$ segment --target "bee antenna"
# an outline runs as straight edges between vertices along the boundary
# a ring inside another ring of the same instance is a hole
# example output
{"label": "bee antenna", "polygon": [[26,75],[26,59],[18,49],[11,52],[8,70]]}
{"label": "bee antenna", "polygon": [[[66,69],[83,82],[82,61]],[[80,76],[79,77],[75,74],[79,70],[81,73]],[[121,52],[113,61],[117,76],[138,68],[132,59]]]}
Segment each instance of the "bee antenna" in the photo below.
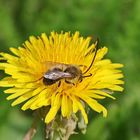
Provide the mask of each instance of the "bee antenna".
{"label": "bee antenna", "polygon": [[87,69],[83,74],[87,73],[89,71],[93,64],[96,57],[97,51],[98,49],[99,39],[98,37],[95,43],[95,52],[94,56],[90,65]]}

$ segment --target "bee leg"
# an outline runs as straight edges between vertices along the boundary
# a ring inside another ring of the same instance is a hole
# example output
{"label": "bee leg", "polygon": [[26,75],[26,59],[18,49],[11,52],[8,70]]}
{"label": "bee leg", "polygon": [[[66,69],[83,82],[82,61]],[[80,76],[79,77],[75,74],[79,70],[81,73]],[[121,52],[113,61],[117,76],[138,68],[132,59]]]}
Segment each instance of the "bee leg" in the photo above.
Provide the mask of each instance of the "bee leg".
{"label": "bee leg", "polygon": [[64,81],[68,84],[72,84],[75,85],[75,84],[70,82],[66,80]]}
{"label": "bee leg", "polygon": [[91,72],[89,75],[83,76],[83,78],[87,77],[91,77],[92,76]]}
{"label": "bee leg", "polygon": [[84,79],[80,79],[79,83],[80,81],[80,84],[83,80]]}
{"label": "bee leg", "polygon": [[64,81],[68,84],[70,84],[72,83],[66,80]]}
{"label": "bee leg", "polygon": [[59,81],[58,86],[59,88],[61,84],[61,81]]}

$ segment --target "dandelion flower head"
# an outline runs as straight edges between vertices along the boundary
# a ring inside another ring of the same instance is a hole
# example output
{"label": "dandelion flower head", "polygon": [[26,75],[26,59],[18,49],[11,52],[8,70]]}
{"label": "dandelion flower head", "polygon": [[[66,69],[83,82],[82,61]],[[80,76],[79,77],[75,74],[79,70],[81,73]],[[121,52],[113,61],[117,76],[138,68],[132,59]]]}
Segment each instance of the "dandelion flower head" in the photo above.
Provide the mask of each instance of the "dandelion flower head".
{"label": "dandelion flower head", "polygon": [[[120,86],[124,83],[121,79],[123,75],[120,69],[123,65],[118,63],[112,63],[110,59],[103,59],[108,50],[105,46],[96,50],[96,43],[91,43],[91,37],[84,38],[79,35],[79,32],[75,32],[72,36],[69,32],[62,33],[59,34],[55,32],[51,32],[50,36],[48,36],[44,33],[40,36],[36,37],[32,36],[29,37],[29,41],[25,41],[22,47],[14,48],[10,48],[10,51],[14,54],[10,54],[1,52],[0,55],[0,60],[4,60],[0,64],[0,69],[5,71],[4,72],[8,75],[0,81],[0,87],[9,87],[4,92],[8,95],[7,99],[9,100],[14,99],[12,106],[22,103],[22,110],[26,110],[28,109],[35,110],[44,107],[49,107],[49,111],[46,113],[45,122],[48,123],[52,121],[55,117],[59,111],[63,117],[69,118],[73,114],[75,114],[80,111],[84,119],[85,123],[88,123],[88,119],[87,114],[85,109],[85,105],[88,105],[90,108],[99,113],[103,113],[104,118],[107,116],[107,111],[105,107],[98,102],[102,99],[104,99],[107,97],[114,99],[112,95],[107,92],[110,91],[121,91],[124,89]],[[47,81],[48,79],[44,77],[46,73],[50,71],[51,72],[47,76],[58,74],[68,74],[70,73],[66,72],[67,68],[71,68],[71,66],[79,71],[83,78],[79,80],[78,74],[72,77],[66,75],[62,78],[60,76],[57,80]],[[56,68],[57,73],[50,70]],[[94,58],[94,62],[91,66],[91,63]],[[49,85],[44,83],[49,81]]]}

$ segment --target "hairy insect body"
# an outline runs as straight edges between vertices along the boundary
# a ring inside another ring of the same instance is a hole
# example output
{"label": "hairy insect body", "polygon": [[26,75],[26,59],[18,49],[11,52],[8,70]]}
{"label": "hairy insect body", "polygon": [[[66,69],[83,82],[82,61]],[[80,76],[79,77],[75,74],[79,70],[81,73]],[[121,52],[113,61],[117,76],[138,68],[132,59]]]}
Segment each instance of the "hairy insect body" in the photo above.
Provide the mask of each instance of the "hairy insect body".
{"label": "hairy insect body", "polygon": [[51,85],[57,82],[62,80],[63,79],[64,79],[66,83],[70,84],[74,84],[78,82],[82,81],[82,72],[78,66],[72,65],[63,64],[60,64],[56,65],[50,69],[44,74],[43,83],[46,85]]}

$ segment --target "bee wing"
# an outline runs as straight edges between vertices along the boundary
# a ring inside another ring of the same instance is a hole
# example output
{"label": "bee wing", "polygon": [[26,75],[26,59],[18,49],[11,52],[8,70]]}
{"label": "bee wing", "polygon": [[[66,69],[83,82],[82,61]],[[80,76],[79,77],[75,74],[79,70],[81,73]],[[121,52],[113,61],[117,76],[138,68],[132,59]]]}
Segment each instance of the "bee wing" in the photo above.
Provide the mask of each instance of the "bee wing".
{"label": "bee wing", "polygon": [[44,76],[46,79],[57,80],[64,78],[70,78],[73,76],[69,73],[58,71],[54,72],[56,71],[49,71],[51,72],[47,72]]}

